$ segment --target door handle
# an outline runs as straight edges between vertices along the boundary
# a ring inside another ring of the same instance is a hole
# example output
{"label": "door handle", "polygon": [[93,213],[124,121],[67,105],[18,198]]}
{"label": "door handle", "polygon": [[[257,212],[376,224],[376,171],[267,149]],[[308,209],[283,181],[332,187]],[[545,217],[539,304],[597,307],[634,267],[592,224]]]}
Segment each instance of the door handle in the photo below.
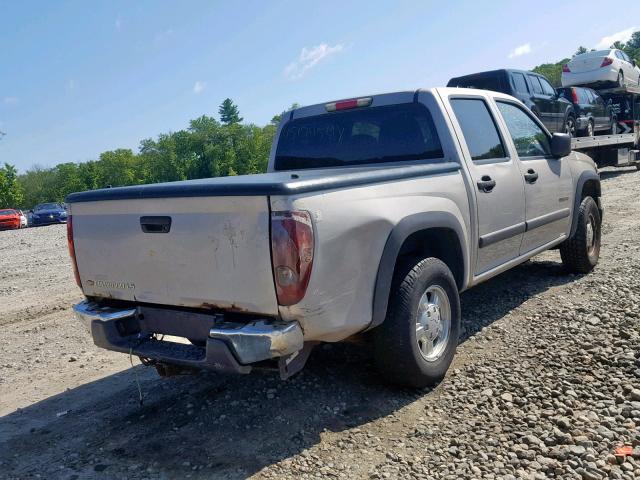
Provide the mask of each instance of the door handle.
{"label": "door handle", "polygon": [[538,174],[532,169],[531,170],[530,168],[524,176],[526,182],[532,184],[536,182],[538,178]]}
{"label": "door handle", "polygon": [[169,233],[171,226],[171,217],[167,216],[144,216],[140,218],[140,223],[143,233]]}
{"label": "door handle", "polygon": [[481,180],[477,182],[478,188],[482,191],[486,193],[488,193],[492,191],[496,184],[495,180],[491,179],[491,177],[487,175],[481,176]]}

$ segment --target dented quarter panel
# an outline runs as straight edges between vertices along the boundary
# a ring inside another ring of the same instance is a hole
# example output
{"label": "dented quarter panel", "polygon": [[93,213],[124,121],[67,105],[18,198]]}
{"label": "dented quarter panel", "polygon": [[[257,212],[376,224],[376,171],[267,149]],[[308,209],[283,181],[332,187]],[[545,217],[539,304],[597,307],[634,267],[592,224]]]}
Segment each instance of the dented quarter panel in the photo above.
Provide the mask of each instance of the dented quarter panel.
{"label": "dented quarter panel", "polygon": [[[272,210],[293,209],[306,210],[312,213],[315,236],[314,264],[306,294],[302,301],[291,307],[280,307],[280,315],[287,320],[298,320],[304,330],[305,340],[339,341],[366,328],[372,320],[373,294],[380,260],[386,241],[394,226],[404,217],[423,212],[448,212],[458,219],[467,238],[469,216],[467,195],[460,171],[399,181],[292,197],[271,197]],[[470,250],[463,245],[464,252]]]}

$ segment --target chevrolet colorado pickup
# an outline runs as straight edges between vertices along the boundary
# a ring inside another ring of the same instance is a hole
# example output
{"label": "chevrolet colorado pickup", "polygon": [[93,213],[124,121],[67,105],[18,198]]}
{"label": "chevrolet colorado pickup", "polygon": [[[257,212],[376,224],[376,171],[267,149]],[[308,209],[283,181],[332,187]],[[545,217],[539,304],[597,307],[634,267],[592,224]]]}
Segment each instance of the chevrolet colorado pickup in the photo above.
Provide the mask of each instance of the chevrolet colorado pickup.
{"label": "chevrolet colorado pickup", "polygon": [[73,193],[68,198],[68,239],[76,280],[87,299],[73,307],[78,318],[89,327],[96,346],[136,355],[167,375],[178,369],[204,368],[242,373],[264,366],[277,367],[283,379],[299,371],[316,343],[341,341],[358,334],[372,343],[376,364],[389,381],[418,388],[441,381],[456,351],[461,315],[459,293],[551,248],[559,248],[563,263],[572,272],[589,273],[599,258],[602,210],[599,174],[591,158],[571,151],[570,137],[560,133],[550,135],[541,122],[519,101],[505,94],[481,90],[438,88],[384,94],[308,106],[287,113],[279,125],[266,174],[175,182]]}

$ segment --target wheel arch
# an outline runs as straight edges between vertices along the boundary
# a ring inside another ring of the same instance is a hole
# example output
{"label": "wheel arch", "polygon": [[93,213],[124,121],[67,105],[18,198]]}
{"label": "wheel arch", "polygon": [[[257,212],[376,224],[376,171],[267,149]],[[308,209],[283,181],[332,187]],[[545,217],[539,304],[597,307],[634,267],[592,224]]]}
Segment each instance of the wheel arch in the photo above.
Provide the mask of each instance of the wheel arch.
{"label": "wheel arch", "polygon": [[383,323],[386,315],[393,278],[397,267],[403,259],[410,255],[419,254],[439,258],[448,266],[454,277],[459,290],[465,289],[467,283],[469,259],[467,254],[468,250],[465,238],[464,230],[460,222],[451,212],[428,212],[408,216],[401,220],[392,230],[387,240],[380,260],[374,289],[372,321],[366,329],[371,329]]}
{"label": "wheel arch", "polygon": [[590,196],[595,200],[601,215],[603,214],[603,208],[600,200],[601,194],[601,185],[599,175],[593,171],[584,171],[579,176],[576,187],[576,192],[574,200],[574,205],[571,225],[570,236],[573,236],[577,227],[577,213],[581,203],[585,197]]}

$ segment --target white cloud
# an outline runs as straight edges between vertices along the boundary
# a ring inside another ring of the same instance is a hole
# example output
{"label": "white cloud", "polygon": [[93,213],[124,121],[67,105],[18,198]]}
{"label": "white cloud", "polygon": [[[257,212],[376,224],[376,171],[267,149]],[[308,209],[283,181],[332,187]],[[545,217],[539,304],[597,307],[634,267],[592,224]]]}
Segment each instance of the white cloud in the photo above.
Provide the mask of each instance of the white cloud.
{"label": "white cloud", "polygon": [[615,41],[626,42],[631,39],[632,35],[636,31],[636,27],[631,27],[626,29],[612,34],[608,36],[603,37],[595,47],[597,49],[606,49],[610,47]]}
{"label": "white cloud", "polygon": [[532,48],[530,43],[528,43],[515,47],[513,51],[509,53],[508,58],[513,58],[528,54],[532,52]]}
{"label": "white cloud", "polygon": [[320,44],[311,48],[303,47],[299,56],[298,59],[286,66],[283,73],[289,80],[296,80],[301,78],[312,68],[325,59],[344,50],[344,46],[342,44],[338,44],[331,46],[325,43]]}
{"label": "white cloud", "polygon": [[196,81],[193,87],[193,93],[196,94],[200,94],[206,87],[206,82],[200,81]]}
{"label": "white cloud", "polygon": [[13,105],[18,103],[19,101],[20,100],[16,97],[12,96],[7,96],[2,99],[2,102],[7,105]]}

